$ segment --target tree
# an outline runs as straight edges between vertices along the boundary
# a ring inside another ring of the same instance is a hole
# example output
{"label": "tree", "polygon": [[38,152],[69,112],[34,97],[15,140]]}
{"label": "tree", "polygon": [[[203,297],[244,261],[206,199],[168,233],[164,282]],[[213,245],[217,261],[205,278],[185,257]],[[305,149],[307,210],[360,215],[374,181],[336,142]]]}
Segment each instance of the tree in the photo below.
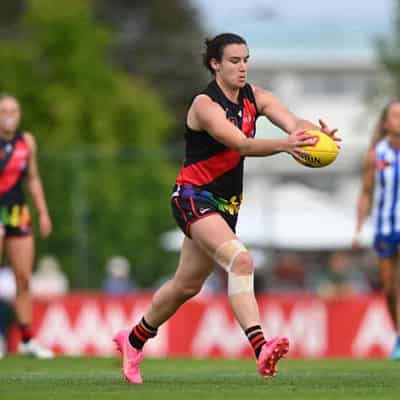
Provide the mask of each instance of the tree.
{"label": "tree", "polygon": [[2,67],[0,90],[16,94],[21,101],[23,112],[23,126],[33,131],[39,144],[40,165],[47,195],[54,221],[55,233],[47,243],[40,242],[39,252],[49,251],[58,255],[75,284],[81,286],[96,286],[101,278],[106,259],[117,253],[125,254],[133,263],[134,273],[142,285],[149,285],[170,269],[172,261],[158,247],[158,236],[172,225],[169,207],[169,195],[175,171],[162,148],[173,123],[158,94],[138,79],[134,79],[106,60],[112,37],[110,33],[96,21],[88,1],[76,0],[57,2],[50,0],[27,0],[27,7],[23,18],[19,37],[2,41],[0,48],[0,63]]}
{"label": "tree", "polygon": [[400,98],[400,0],[393,0],[393,15],[394,15],[392,27],[390,35],[378,39],[377,47],[379,59],[385,71],[388,75],[390,79],[390,82],[383,82],[382,85],[386,95],[392,96],[396,98]]}
{"label": "tree", "polygon": [[[169,0],[168,5],[162,0],[143,0],[139,1],[121,0],[96,0],[99,17],[110,24],[116,32],[116,40],[114,44],[114,57],[126,70],[135,75],[143,76],[155,87],[159,89],[172,109],[178,120],[182,121],[189,102],[196,91],[203,88],[207,77],[201,63],[201,44],[204,39],[205,34],[198,17],[198,13],[189,0]],[[182,130],[174,134],[182,141]]]}

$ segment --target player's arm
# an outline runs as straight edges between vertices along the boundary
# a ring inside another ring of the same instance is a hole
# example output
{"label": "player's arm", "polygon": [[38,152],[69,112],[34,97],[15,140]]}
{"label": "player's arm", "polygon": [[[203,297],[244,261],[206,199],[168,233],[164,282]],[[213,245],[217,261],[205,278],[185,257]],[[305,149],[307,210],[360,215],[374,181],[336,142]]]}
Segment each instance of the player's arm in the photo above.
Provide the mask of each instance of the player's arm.
{"label": "player's arm", "polygon": [[199,95],[194,100],[189,110],[188,115],[187,122],[190,127],[195,130],[205,130],[216,140],[228,147],[237,151],[243,156],[269,156],[281,152],[287,152],[298,158],[301,152],[301,147],[314,144],[315,138],[311,137],[303,132],[294,133],[282,139],[259,139],[247,138],[240,129],[226,119],[225,112],[218,104],[214,102],[206,95]]}
{"label": "player's arm", "polygon": [[43,187],[38,168],[36,152],[37,152],[37,148],[35,140],[32,134],[25,132],[24,137],[30,150],[27,181],[27,186],[39,215],[40,230],[42,237],[47,237],[51,234],[52,226],[43,189]]}
{"label": "player's arm", "polygon": [[355,235],[353,241],[353,247],[356,248],[359,246],[359,237],[361,230],[366,218],[368,215],[372,205],[374,187],[375,165],[375,148],[370,148],[365,159],[363,172],[362,183],[361,191],[358,199],[357,214],[356,226]]}
{"label": "player's arm", "polygon": [[330,129],[322,119],[319,119],[320,127],[307,120],[300,118],[286,108],[279,99],[270,92],[260,87],[254,86],[253,89],[257,106],[258,113],[266,117],[274,124],[289,134],[313,129],[320,130],[330,136],[336,141],[340,141],[341,139],[335,135],[338,129]]}

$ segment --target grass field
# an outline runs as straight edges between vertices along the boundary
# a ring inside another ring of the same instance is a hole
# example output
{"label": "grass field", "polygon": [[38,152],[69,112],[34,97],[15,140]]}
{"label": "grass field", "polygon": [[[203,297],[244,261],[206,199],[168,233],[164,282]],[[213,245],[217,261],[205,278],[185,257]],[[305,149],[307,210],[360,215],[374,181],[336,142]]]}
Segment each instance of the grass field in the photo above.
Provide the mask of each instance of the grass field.
{"label": "grass field", "polygon": [[321,361],[285,360],[281,362],[278,377],[268,380],[263,380],[256,374],[254,362],[250,361],[190,360],[145,360],[142,368],[145,384],[137,386],[129,384],[123,380],[119,370],[119,360],[98,358],[59,358],[49,361],[42,361],[18,357],[8,357],[0,361],[0,400],[28,399],[32,400],[127,399],[187,400],[196,399],[206,400],[219,399],[229,400],[234,399],[297,399],[333,399],[337,400],[354,399],[394,399],[400,397],[400,363],[389,361],[372,361],[327,360]]}

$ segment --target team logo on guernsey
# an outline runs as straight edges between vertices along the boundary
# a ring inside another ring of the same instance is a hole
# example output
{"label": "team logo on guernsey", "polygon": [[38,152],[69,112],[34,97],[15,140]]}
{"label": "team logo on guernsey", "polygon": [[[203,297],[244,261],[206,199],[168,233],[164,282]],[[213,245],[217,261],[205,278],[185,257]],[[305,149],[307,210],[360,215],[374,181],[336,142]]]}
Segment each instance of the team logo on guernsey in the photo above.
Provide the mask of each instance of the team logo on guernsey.
{"label": "team logo on guernsey", "polygon": [[250,100],[246,98],[243,102],[243,107],[242,130],[247,137],[253,137],[255,133],[255,124],[257,112],[255,105]]}
{"label": "team logo on guernsey", "polygon": [[393,164],[388,161],[383,159],[379,160],[376,160],[376,169],[380,170],[384,170],[386,168],[391,166]]}

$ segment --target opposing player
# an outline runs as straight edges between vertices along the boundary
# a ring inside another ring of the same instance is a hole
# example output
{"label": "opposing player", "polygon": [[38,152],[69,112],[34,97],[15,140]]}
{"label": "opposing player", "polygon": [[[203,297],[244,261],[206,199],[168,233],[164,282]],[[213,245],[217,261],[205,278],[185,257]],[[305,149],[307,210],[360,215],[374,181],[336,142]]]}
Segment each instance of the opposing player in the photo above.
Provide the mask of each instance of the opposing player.
{"label": "opposing player", "polygon": [[400,272],[399,257],[400,235],[400,109],[400,101],[392,101],[383,110],[366,157],[362,181],[362,188],[358,202],[357,220],[355,236],[353,242],[353,247],[358,248],[361,229],[369,212],[371,211],[375,222],[375,231],[374,248],[378,258],[378,262],[389,313],[397,333],[397,337],[391,357],[400,361]]}
{"label": "opposing player", "polygon": [[[151,305],[139,323],[130,330],[121,330],[114,338],[123,356],[123,373],[130,382],[142,383],[139,365],[143,357],[142,348],[148,339],[156,336],[158,327],[171,317],[183,303],[198,293],[207,278],[217,264],[226,271],[228,278],[228,297],[235,316],[244,331],[255,353],[259,373],[264,377],[274,376],[277,371],[277,363],[289,350],[288,338],[279,337],[266,340],[260,322],[259,312],[253,289],[253,263],[251,255],[235,234],[236,223],[242,199],[243,163],[245,156],[270,156],[277,153],[286,152],[296,157],[300,156],[302,146],[313,144],[316,139],[305,134],[305,130],[317,127],[312,123],[299,118],[285,108],[277,98],[267,91],[247,83],[249,52],[245,40],[236,34],[222,34],[206,42],[204,65],[216,77],[205,90],[195,97],[187,113],[185,138],[186,150],[184,165],[178,175],[172,196],[172,211],[177,223],[185,234],[179,265],[173,278],[162,286],[155,294]],[[264,115],[290,135],[286,138],[274,140],[254,139],[256,118]],[[336,130],[330,131],[322,121],[320,129],[333,136]]]}
{"label": "opposing player", "polygon": [[19,131],[19,126],[21,113],[19,103],[15,97],[3,94],[0,98],[0,250],[0,257],[4,248],[9,264],[14,270],[17,288],[15,307],[21,338],[18,352],[40,358],[53,358],[53,353],[49,350],[40,346],[33,336],[31,328],[32,308],[29,284],[33,266],[34,256],[34,241],[32,233],[30,213],[24,197],[23,183],[26,178],[28,188],[39,215],[40,231],[43,238],[47,237],[51,232],[52,227],[38,170],[36,159],[36,146],[33,134]]}

